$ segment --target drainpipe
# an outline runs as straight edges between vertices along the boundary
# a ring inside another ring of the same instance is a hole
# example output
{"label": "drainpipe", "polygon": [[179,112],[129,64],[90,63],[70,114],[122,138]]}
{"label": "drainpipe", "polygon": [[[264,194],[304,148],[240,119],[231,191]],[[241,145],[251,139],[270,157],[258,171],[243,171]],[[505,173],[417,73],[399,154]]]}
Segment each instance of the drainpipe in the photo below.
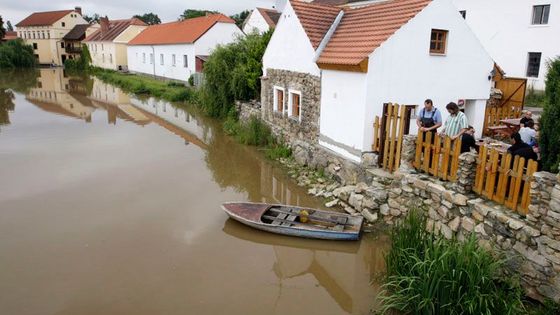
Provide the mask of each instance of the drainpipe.
{"label": "drainpipe", "polygon": [[153,75],[154,79],[156,78],[155,63],[156,63],[155,54],[155,50],[153,45],[151,46],[152,50],[153,54],[152,52],[153,59],[152,61],[153,67]]}

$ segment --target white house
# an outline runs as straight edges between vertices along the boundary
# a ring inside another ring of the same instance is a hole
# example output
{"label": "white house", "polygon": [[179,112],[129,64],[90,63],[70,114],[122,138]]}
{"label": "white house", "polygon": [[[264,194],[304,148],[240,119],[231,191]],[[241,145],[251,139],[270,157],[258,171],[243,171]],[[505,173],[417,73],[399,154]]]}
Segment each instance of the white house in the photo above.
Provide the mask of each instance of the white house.
{"label": "white house", "polygon": [[242,29],[245,34],[253,33],[255,32],[261,34],[266,32],[271,29],[275,28],[281,13],[275,10],[262,8],[255,8],[249,15],[244,22]]}
{"label": "white house", "polygon": [[[347,158],[359,162],[363,152],[371,151],[373,140],[373,123],[376,116],[382,116],[383,104],[389,102],[407,105],[421,105],[426,98],[431,98],[446,120],[448,115],[445,104],[465,100],[465,113],[479,134],[482,130],[486,104],[492,84],[491,77],[494,62],[449,0],[389,0],[355,8],[344,8],[294,1],[287,4],[263,58],[262,102],[264,119],[274,126],[300,140],[315,142]],[[413,109],[409,132],[416,133],[414,114],[418,109]]]}
{"label": "white house", "polygon": [[147,24],[137,18],[118,20],[110,20],[106,17],[100,19],[99,24],[99,29],[87,37],[84,42],[88,47],[92,60],[92,64],[97,67],[114,70],[126,69],[128,63],[127,56],[127,43],[146,28]]}
{"label": "white house", "polygon": [[478,37],[491,55],[510,77],[520,77],[528,79],[528,84],[538,90],[543,90],[547,72],[546,61],[560,55],[560,4],[559,0],[530,0],[520,1],[498,0],[452,0],[459,11],[464,16],[467,23]]}
{"label": "white house", "polygon": [[242,32],[236,25],[234,20],[222,14],[211,15],[174,22],[150,26],[128,43],[128,56],[129,70],[133,72],[142,73],[159,77],[183,81],[187,81],[192,74],[202,71],[202,63],[205,58],[216,46],[231,43],[239,36],[243,36]]}

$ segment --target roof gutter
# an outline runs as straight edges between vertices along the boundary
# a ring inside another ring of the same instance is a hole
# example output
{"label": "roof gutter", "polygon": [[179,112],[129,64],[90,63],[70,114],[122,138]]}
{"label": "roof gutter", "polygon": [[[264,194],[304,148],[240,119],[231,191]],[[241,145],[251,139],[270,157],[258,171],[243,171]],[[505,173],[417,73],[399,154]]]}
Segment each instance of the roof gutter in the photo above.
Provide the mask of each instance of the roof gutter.
{"label": "roof gutter", "polygon": [[319,58],[322,53],[322,52],[327,45],[341,21],[343,16],[344,16],[344,10],[341,10],[337,16],[327,32],[319,45],[315,53],[314,62],[316,62]]}

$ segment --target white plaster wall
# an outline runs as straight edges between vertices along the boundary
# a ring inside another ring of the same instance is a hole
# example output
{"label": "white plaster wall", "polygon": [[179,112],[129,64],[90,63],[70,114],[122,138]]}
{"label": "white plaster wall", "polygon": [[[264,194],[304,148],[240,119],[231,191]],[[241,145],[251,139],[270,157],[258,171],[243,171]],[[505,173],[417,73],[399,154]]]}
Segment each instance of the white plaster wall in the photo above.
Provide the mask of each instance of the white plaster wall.
{"label": "white plaster wall", "polygon": [[270,68],[275,69],[286,70],[320,76],[320,70],[314,61],[315,55],[315,51],[312,45],[296,15],[290,3],[288,1],[281,16],[263,57],[263,73],[266,77],[266,69]]}
{"label": "white plaster wall", "polygon": [[254,9],[251,13],[248,19],[243,28],[243,33],[247,34],[255,32],[262,34],[269,30],[269,26],[265,19],[257,9]]}
{"label": "white plaster wall", "polygon": [[[560,55],[560,1],[553,0],[452,0],[457,10],[466,10],[466,21],[498,64],[503,68],[507,76],[516,77],[526,77],[529,52],[542,52],[541,65],[538,78],[528,78],[528,83],[534,85],[535,89],[544,90],[544,81],[547,73],[546,60]],[[551,5],[548,25],[531,25],[533,6],[547,4]]]}
{"label": "white plaster wall", "polygon": [[[364,151],[364,142],[363,135],[366,95],[366,87],[367,77],[364,73],[323,70],[321,82],[322,87],[321,100],[320,123],[320,135],[328,138],[336,142],[360,151]],[[320,144],[352,160],[359,161],[361,157],[345,149],[344,146],[337,146],[324,141],[320,140]]]}
{"label": "white plaster wall", "polygon": [[[95,41],[93,42],[87,42],[88,47],[92,60],[92,64],[97,67],[108,69],[117,70],[117,54],[115,44],[112,42],[101,42]],[[110,59],[110,55],[112,55],[112,60]]]}
{"label": "white plaster wall", "polygon": [[[230,43],[234,41],[239,37],[244,36],[243,32],[233,23],[217,23],[209,30],[195,42],[195,51],[196,55],[209,55],[215,49],[217,45],[224,45]],[[194,61],[194,56],[193,57],[193,63]]]}
{"label": "white plaster wall", "polygon": [[[146,45],[131,45],[127,47],[129,71],[162,77],[183,81],[187,81],[191,74],[195,72],[195,52],[193,44],[181,44],[177,45],[156,45],[152,46]],[[187,69],[183,65],[183,55],[187,55],[189,60]],[[172,56],[174,53],[176,57],[176,63],[174,67],[172,64]],[[164,54],[164,66],[160,62],[160,54]],[[150,54],[154,53],[154,65],[150,61]],[[146,60],[143,62],[142,54],[146,53]]]}
{"label": "white plaster wall", "polygon": [[[419,105],[418,112],[426,98],[431,98],[437,108],[441,111],[444,122],[448,115],[444,105],[452,101],[456,103],[459,99],[474,100],[466,105],[474,104],[474,108],[468,108],[470,118],[478,120],[469,122],[478,126],[483,122],[485,106],[485,102],[489,97],[492,82],[487,79],[493,67],[493,61],[452,4],[447,0],[435,0],[370,55],[367,87],[366,110],[363,116],[363,142],[362,147],[370,149],[373,138],[373,122],[376,115],[381,116],[383,103],[388,102],[410,105],[415,104]],[[449,29],[446,54],[442,56],[431,56],[429,50],[431,29]],[[416,123],[412,119],[410,133],[414,135],[417,131]],[[478,128],[479,136],[482,128]]]}

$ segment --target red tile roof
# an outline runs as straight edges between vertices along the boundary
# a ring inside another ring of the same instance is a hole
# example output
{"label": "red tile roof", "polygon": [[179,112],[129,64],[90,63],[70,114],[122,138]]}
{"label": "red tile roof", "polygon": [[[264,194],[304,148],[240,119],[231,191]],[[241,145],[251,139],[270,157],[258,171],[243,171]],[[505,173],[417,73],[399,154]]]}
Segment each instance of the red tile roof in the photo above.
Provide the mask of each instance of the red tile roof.
{"label": "red tile roof", "polygon": [[429,4],[432,0],[392,0],[354,9],[345,9],[345,13],[341,21],[326,47],[322,52],[317,62],[318,64],[345,65],[358,65],[363,61],[377,48],[386,41],[399,29],[415,16]]}
{"label": "red tile roof", "polygon": [[365,0],[315,0],[311,2],[314,3],[319,4],[334,5],[332,6],[344,5],[357,2],[361,2]]}
{"label": "red tile roof", "polygon": [[130,45],[145,45],[172,44],[193,43],[217,23],[228,23],[235,24],[234,20],[222,14],[213,14],[211,15],[189,19],[181,21],[149,26],[137,36],[128,43]]}
{"label": "red tile roof", "polygon": [[292,0],[290,2],[312,45],[316,49],[318,48],[320,43],[341,10],[340,8],[318,4],[307,3],[300,1]]}
{"label": "red tile roof", "polygon": [[53,24],[68,14],[76,10],[62,10],[60,11],[37,12],[32,14],[23,20],[16,24],[17,27],[40,26],[49,26]]}
{"label": "red tile roof", "polygon": [[5,41],[17,39],[18,37],[17,32],[13,31],[6,31],[4,38],[0,39],[4,41]]}
{"label": "red tile roof", "polygon": [[263,17],[269,26],[269,27],[274,28],[278,22],[279,19],[281,15],[281,13],[274,10],[262,8],[256,8],[260,13]]}
{"label": "red tile roof", "polygon": [[108,29],[105,31],[101,28],[86,38],[85,41],[91,42],[95,41],[100,42],[111,42],[123,32],[130,26],[132,25],[147,26],[147,24],[137,18],[130,18],[132,19],[116,20],[110,20]]}

